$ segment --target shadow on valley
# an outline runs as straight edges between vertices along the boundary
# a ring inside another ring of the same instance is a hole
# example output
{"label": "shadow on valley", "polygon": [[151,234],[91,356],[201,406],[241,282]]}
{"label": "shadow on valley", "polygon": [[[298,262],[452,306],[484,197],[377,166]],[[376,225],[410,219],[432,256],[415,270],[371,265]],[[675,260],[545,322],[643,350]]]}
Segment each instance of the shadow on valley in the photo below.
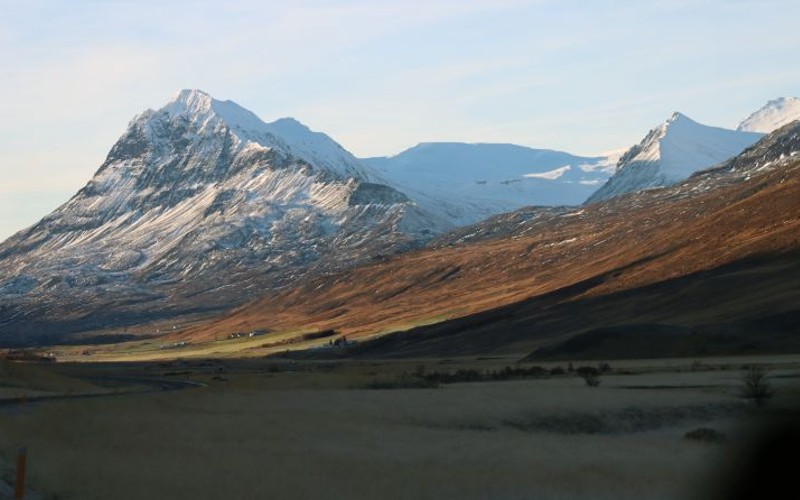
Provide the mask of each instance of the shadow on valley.
{"label": "shadow on valley", "polygon": [[642,287],[601,296],[583,296],[586,292],[619,273],[619,269],[540,296],[480,313],[391,334],[338,351],[318,350],[285,354],[295,358],[403,358],[516,353],[526,349],[530,354],[527,359],[603,359],[702,356],[800,352],[800,292],[796,285],[800,280],[800,254],[792,252],[745,259],[713,269]]}
{"label": "shadow on valley", "polygon": [[[40,348],[55,345],[105,345],[138,340],[144,340],[159,336],[155,326],[151,328],[145,325],[157,323],[183,323],[201,318],[206,318],[225,311],[227,307],[200,307],[191,309],[130,311],[121,312],[112,304],[101,308],[97,308],[76,319],[66,320],[55,315],[53,320],[45,316],[25,324],[25,330],[16,328],[0,336],[0,349]],[[27,334],[34,331],[35,335]]]}

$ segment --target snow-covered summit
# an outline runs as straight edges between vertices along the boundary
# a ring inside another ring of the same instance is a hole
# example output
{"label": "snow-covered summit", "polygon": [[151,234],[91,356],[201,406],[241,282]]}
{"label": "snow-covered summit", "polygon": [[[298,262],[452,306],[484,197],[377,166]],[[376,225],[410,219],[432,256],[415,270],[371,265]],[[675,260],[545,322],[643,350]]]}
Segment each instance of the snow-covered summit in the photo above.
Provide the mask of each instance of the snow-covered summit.
{"label": "snow-covered summit", "polygon": [[767,133],[771,132],[795,120],[800,120],[800,98],[796,97],[782,97],[768,101],[766,105],[753,113],[738,125],[737,130]]}
{"label": "snow-covered summit", "polygon": [[737,154],[758,140],[764,134],[754,133],[745,133],[722,128],[703,125],[676,111],[666,122],[658,127],[657,139],[650,142],[645,150],[637,157],[641,160],[658,160],[663,174],[667,183],[674,183],[686,178],[696,171],[712,165]]}
{"label": "snow-covered summit", "polygon": [[175,94],[169,102],[157,111],[149,110],[135,118],[134,122],[145,122],[144,129],[154,120],[176,120],[192,124],[198,135],[204,139],[222,133],[230,133],[235,147],[244,147],[251,144],[269,148],[276,148],[308,162],[317,172],[329,174],[340,179],[351,178],[372,182],[381,182],[380,178],[362,164],[350,153],[324,133],[315,132],[294,118],[282,118],[267,124],[255,114],[230,100],[217,100],[204,91],[193,89],[184,89]]}
{"label": "snow-covered summit", "polygon": [[618,161],[616,173],[586,201],[592,203],[630,192],[674,184],[687,178],[695,172],[712,166],[738,154],[761,138],[764,134],[752,132],[738,131],[703,125],[676,111],[668,120],[651,130],[641,142],[628,150]]}
{"label": "snow-covered summit", "polygon": [[207,120],[217,117],[233,127],[246,130],[258,130],[264,126],[264,122],[250,111],[229,100],[223,101],[217,100],[201,90],[193,89],[184,89],[177,93],[161,110],[174,116],[182,116],[195,120]]}

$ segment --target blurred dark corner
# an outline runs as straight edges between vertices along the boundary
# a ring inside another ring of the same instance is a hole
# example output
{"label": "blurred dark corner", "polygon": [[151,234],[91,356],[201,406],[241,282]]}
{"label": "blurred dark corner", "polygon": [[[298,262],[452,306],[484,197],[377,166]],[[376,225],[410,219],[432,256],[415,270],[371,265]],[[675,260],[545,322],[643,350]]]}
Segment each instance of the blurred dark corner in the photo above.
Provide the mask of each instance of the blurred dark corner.
{"label": "blurred dark corner", "polygon": [[753,417],[747,424],[747,438],[738,445],[730,445],[729,455],[709,483],[705,485],[699,497],[714,500],[775,499],[800,499],[800,488],[797,483],[800,478],[800,419],[800,410],[783,410]]}

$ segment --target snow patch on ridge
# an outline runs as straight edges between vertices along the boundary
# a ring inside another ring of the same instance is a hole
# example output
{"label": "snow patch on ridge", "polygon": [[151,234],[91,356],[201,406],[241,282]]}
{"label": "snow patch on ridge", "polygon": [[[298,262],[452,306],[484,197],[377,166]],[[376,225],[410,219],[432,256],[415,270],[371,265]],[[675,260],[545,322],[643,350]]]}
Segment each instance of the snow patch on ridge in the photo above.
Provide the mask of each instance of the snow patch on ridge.
{"label": "snow patch on ridge", "polygon": [[539,173],[534,173],[524,174],[523,177],[528,178],[535,178],[551,180],[555,180],[561,177],[573,167],[566,165],[565,166],[548,171]]}

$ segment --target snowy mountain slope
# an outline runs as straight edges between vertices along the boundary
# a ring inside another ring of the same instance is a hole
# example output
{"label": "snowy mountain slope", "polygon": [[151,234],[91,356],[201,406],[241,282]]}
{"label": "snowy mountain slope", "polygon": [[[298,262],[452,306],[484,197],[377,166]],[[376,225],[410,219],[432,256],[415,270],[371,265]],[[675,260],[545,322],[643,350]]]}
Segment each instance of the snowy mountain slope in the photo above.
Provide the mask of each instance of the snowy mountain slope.
{"label": "snowy mountain slope", "polygon": [[[219,101],[200,91],[184,90],[159,111],[148,110],[134,119],[92,179],[69,201],[29,229],[19,232],[0,245],[0,293],[4,307],[0,309],[0,332],[22,331],[21,320],[36,322],[46,316],[83,319],[112,304],[119,310],[126,302],[146,304],[148,310],[227,306],[245,300],[248,288],[278,286],[315,269],[320,272],[356,263],[375,255],[395,252],[418,244],[451,226],[445,219],[420,208],[324,134],[315,133],[293,119],[283,119],[269,124],[230,101]],[[195,298],[181,306],[180,295]],[[95,312],[75,306],[91,304]],[[216,292],[222,286],[231,288],[223,294]]]}
{"label": "snowy mountain slope", "polygon": [[421,205],[448,214],[456,225],[470,224],[491,216],[532,205],[558,206],[563,205],[578,205],[607,180],[613,171],[613,164],[603,157],[580,157],[557,151],[534,149],[508,144],[423,143],[394,156],[362,159],[364,163],[374,169]]}
{"label": "snowy mountain slope", "polygon": [[341,177],[351,177],[370,182],[380,182],[369,169],[365,169],[357,159],[327,135],[315,132],[293,118],[283,118],[271,123],[265,123],[253,113],[231,101],[218,101],[202,91],[185,89],[179,92],[160,112],[174,117],[181,117],[202,123],[202,131],[214,133],[213,127],[223,123],[229,126],[233,135],[243,140],[271,148],[276,148],[297,158],[301,158],[319,171],[325,171]]}
{"label": "snowy mountain slope", "polygon": [[760,109],[753,113],[738,125],[737,130],[742,131],[746,131],[768,133],[796,120],[800,120],[800,98],[794,97],[782,97],[770,101]]}
{"label": "snowy mountain slope", "polygon": [[619,160],[615,174],[598,190],[586,202],[593,203],[627,193],[645,189],[670,185],[685,179],[695,172],[712,166],[738,154],[761,138],[762,133],[729,130],[700,124],[680,113],[675,112],[669,120],[650,131],[642,141],[628,150]]}
{"label": "snowy mountain slope", "polygon": [[762,139],[735,157],[706,172],[705,173],[718,175],[723,174],[730,178],[735,174],[747,178],[760,173],[783,169],[789,163],[796,162],[800,157],[800,121],[793,121],[771,132]]}

